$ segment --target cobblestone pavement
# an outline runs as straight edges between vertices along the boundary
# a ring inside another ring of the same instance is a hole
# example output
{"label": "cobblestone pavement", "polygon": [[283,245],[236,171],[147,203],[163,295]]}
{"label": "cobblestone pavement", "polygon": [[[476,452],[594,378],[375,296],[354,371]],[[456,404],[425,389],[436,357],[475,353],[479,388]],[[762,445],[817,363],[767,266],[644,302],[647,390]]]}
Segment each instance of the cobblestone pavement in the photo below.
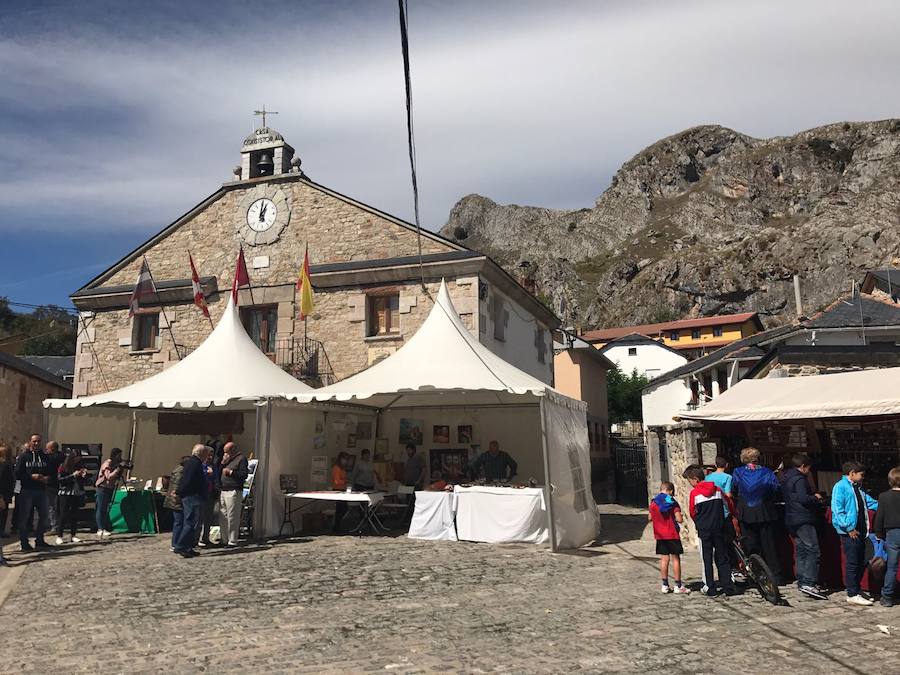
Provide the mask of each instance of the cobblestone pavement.
{"label": "cobblestone pavement", "polygon": [[[652,542],[633,540],[643,528],[643,514],[622,512],[605,517],[607,543],[575,554],[552,554],[536,547],[412,541],[400,538],[323,537],[291,540],[230,551],[213,549],[190,561],[171,554],[166,537],[117,536],[109,543],[88,542],[45,555],[12,553],[13,569],[0,570],[0,576],[21,574],[0,610],[0,624],[8,628],[0,652],[3,672],[223,672],[243,670],[272,673],[423,672],[727,672],[858,673],[897,672],[900,649],[900,609],[850,607],[841,594],[819,603],[787,590],[788,607],[773,607],[751,592],[736,598],[661,595],[658,591]],[[687,555],[687,579],[697,580],[697,554]],[[887,635],[877,625],[891,626]]]}

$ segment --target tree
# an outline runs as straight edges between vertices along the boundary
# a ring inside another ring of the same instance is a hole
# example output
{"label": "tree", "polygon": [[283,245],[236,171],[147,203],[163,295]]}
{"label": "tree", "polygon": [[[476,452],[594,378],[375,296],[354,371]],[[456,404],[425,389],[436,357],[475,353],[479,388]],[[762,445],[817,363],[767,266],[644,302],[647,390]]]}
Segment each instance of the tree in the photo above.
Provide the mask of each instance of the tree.
{"label": "tree", "polygon": [[607,371],[608,399],[608,406],[610,423],[617,423],[629,421],[642,421],[641,393],[643,388],[649,383],[649,378],[640,374],[634,369],[630,375],[622,372],[617,366]]}
{"label": "tree", "polygon": [[63,308],[53,305],[39,307],[30,313],[19,313],[12,311],[6,298],[0,297],[0,339],[7,337],[14,338],[17,343],[23,336],[21,355],[71,355],[75,353],[76,339],[76,318]]}

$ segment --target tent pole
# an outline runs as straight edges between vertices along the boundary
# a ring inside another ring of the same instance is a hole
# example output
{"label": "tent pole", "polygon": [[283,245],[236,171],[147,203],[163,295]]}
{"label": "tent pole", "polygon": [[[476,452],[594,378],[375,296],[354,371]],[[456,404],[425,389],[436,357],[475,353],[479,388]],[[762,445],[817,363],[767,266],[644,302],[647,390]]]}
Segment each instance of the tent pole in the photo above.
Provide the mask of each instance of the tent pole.
{"label": "tent pole", "polygon": [[[262,484],[264,489],[263,493],[268,504],[268,493],[270,472],[269,469],[271,452],[270,447],[272,420],[272,398],[266,398],[266,423],[265,446],[264,482]],[[264,515],[263,525],[265,527],[265,515]],[[261,534],[265,531],[263,526]],[[262,512],[265,514],[265,508]]]}
{"label": "tent pole", "polygon": [[254,523],[254,539],[258,539],[262,530],[262,525],[264,521],[263,513],[263,500],[261,499],[264,482],[261,475],[263,466],[261,449],[262,439],[262,404],[258,402],[255,407],[255,428],[254,449],[257,459],[257,468],[253,483],[254,488],[256,491],[253,497],[255,506],[253,515]]}
{"label": "tent pole", "polygon": [[132,427],[128,461],[131,462],[133,461],[133,456],[135,447],[136,435],[136,411],[132,411]]}
{"label": "tent pole", "polygon": [[556,528],[553,514],[552,487],[550,472],[549,452],[547,432],[546,413],[546,397],[541,397],[539,406],[541,417],[541,431],[546,490],[547,498],[548,526],[551,544],[551,552],[557,552]]}

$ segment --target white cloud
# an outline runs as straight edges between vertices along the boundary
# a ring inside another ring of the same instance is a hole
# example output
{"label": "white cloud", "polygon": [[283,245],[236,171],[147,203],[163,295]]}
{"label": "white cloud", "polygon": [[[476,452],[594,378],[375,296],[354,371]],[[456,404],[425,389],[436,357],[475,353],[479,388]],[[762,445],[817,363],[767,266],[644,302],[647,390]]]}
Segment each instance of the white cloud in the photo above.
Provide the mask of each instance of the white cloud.
{"label": "white cloud", "polygon": [[[833,120],[888,118],[900,108],[895,78],[900,46],[894,34],[900,14],[897,3],[755,2],[524,4],[412,4],[411,42],[422,211],[426,226],[440,227],[455,200],[473,190],[501,201],[570,208],[589,207],[621,163],[659,137],[699,123],[721,123],[752,135],[786,134]],[[406,155],[402,76],[395,4],[387,2],[358,9],[323,9],[270,23],[218,22],[209,33],[187,26],[171,33],[152,24],[147,31],[115,31],[88,25],[0,42],[0,105],[12,114],[0,114],[0,146],[14,170],[0,173],[0,231],[19,222],[9,216],[28,204],[46,228],[77,221],[82,228],[160,228],[229,179],[243,136],[252,129],[250,111],[263,103],[282,112],[272,122],[297,149],[311,178],[409,219],[412,211]]]}

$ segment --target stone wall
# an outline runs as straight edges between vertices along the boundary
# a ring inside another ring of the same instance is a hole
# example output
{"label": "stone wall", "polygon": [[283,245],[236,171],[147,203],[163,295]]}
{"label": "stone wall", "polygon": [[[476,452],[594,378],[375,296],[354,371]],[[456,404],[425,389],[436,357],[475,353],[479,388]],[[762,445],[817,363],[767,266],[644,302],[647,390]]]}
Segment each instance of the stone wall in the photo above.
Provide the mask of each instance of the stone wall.
{"label": "stone wall", "polygon": [[[12,447],[15,455],[16,447],[27,441],[32,433],[43,433],[44,413],[42,402],[45,398],[70,398],[70,391],[66,389],[8,367],[0,366],[0,442]],[[19,410],[20,389],[24,383],[25,389],[24,411]]]}
{"label": "stone wall", "polygon": [[[132,321],[125,310],[81,313],[87,329],[81,331],[76,362],[75,396],[81,396],[104,392],[124,386],[157,373],[178,360],[172,334],[180,345],[198,347],[212,330],[209,323],[193,304],[163,307],[171,333],[161,312],[157,351],[131,352]],[[322,342],[336,379],[342,379],[363,369],[394,352],[412,336],[428,315],[440,283],[427,283],[428,297],[417,282],[390,285],[400,296],[400,333],[384,337],[366,337],[365,294],[357,289],[325,289],[316,293],[314,313],[307,319],[306,332],[310,338]],[[252,289],[254,304],[276,304],[278,313],[278,337],[304,336],[304,325],[297,317],[293,285]],[[477,337],[478,276],[448,280],[448,290],[465,326]],[[220,293],[218,299],[208,304],[213,321],[217,323],[227,303],[228,293]],[[239,296],[242,306],[251,304],[250,292],[244,289]],[[320,370],[325,370],[325,364],[320,362]]]}
{"label": "stone wall", "polygon": [[[302,325],[296,320],[295,285],[307,243],[311,264],[381,259],[418,253],[416,233],[408,228],[298,180],[268,183],[285,194],[291,205],[290,221],[276,242],[260,246],[244,245],[253,291],[241,291],[241,305],[277,304],[278,338],[303,335]],[[172,337],[187,351],[201,344],[212,328],[197,308],[190,304],[162,307],[156,349],[134,354],[131,350],[132,323],[127,310],[83,312],[76,354],[75,397],[116,389],[156,373],[179,359]],[[221,293],[208,301],[214,322],[224,311],[241,240],[237,228],[244,215],[240,206],[248,190],[256,189],[256,184],[229,190],[160,240],[144,254],[157,282],[190,277],[189,251],[201,276],[216,275]],[[308,320],[308,337],[322,341],[338,379],[358,371],[399,347],[418,327],[432,304],[413,281],[397,285],[400,294],[401,334],[395,338],[365,340],[365,297],[362,290],[324,289],[316,293],[315,313]],[[451,283],[451,294],[467,326],[477,332],[477,276]],[[100,286],[132,285],[135,281],[143,259],[137,258],[106,278]],[[425,254],[456,250],[452,245],[423,236],[422,249]],[[430,284],[430,292],[435,293],[438,285]]]}
{"label": "stone wall", "polygon": [[[287,196],[291,208],[290,220],[275,243],[257,246],[244,243],[238,233],[238,223],[246,216],[240,206],[250,186],[229,190],[148,250],[145,255],[156,280],[189,278],[188,251],[192,254],[200,276],[216,275],[220,289],[229,288],[232,282],[239,245],[243,243],[252,284],[256,286],[291,284],[296,282],[307,243],[311,264],[380,259],[417,254],[416,232],[346,201],[334,197],[302,181],[271,183]],[[114,273],[103,285],[134,284],[141,265],[140,256]],[[423,254],[446,252],[459,247],[422,236]],[[266,266],[254,268],[253,260],[258,257],[268,257]]]}
{"label": "stone wall", "polygon": [[[696,529],[689,513],[689,497],[692,487],[682,475],[686,467],[700,462],[700,452],[699,439],[702,434],[703,425],[695,422],[684,422],[665,428],[666,449],[668,459],[669,479],[675,486],[675,495],[681,506],[684,518],[684,523],[681,530],[681,537],[684,544],[693,545],[697,544]],[[651,495],[657,494],[659,486],[658,482],[649,486]]]}
{"label": "stone wall", "polygon": [[816,375],[836,374],[847,372],[853,372],[884,367],[884,365],[871,366],[861,365],[840,365],[832,363],[828,364],[779,364],[773,367],[766,377],[796,377]]}

